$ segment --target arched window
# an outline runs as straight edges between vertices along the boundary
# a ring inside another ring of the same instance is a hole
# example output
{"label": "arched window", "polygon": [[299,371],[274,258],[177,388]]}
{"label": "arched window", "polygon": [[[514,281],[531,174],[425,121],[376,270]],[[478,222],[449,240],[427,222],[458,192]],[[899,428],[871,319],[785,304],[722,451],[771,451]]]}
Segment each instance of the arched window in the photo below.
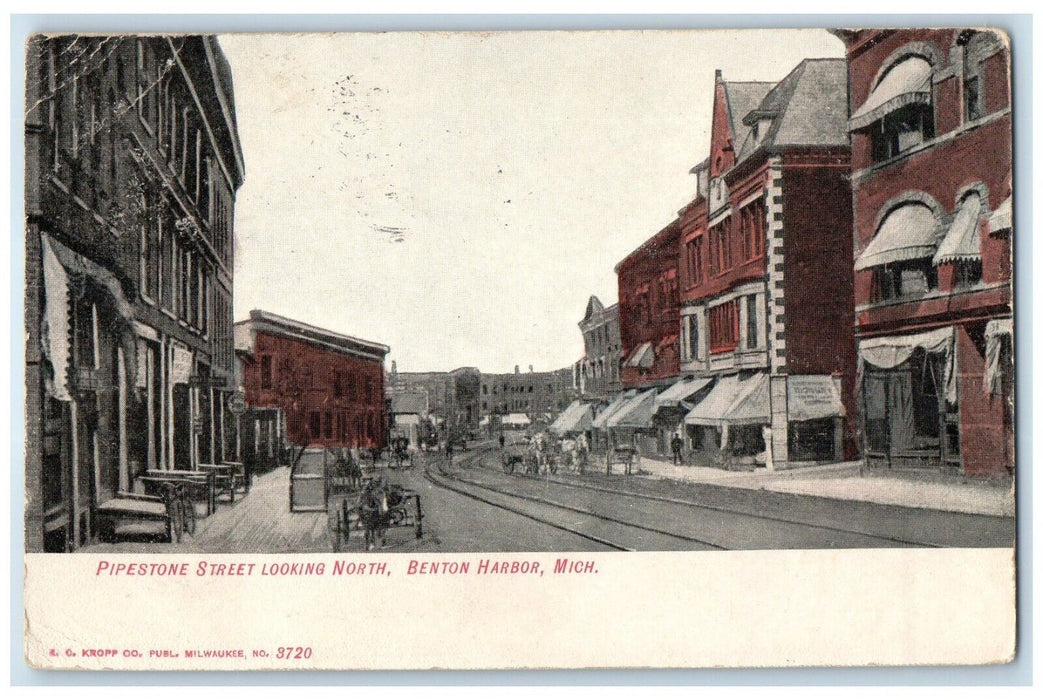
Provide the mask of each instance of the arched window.
{"label": "arched window", "polygon": [[937,286],[937,273],[932,259],[936,252],[938,237],[938,221],[932,209],[922,202],[912,201],[893,207],[881,221],[873,238],[856,260],[855,271],[871,270],[873,274],[872,289],[872,300],[879,301],[921,296]]}
{"label": "arched window", "polygon": [[854,113],[849,120],[849,128],[853,131],[867,131],[872,138],[872,152],[874,163],[898,156],[934,136],[933,83],[933,68],[927,59],[919,55],[906,55],[898,60],[883,73],[865,101]]}

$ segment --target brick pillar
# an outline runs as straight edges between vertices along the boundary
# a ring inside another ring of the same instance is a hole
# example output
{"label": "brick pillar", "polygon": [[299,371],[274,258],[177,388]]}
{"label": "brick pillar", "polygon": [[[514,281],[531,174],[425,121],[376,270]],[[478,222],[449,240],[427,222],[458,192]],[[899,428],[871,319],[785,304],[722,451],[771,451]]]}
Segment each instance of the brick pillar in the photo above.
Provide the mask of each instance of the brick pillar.
{"label": "brick pillar", "polygon": [[782,160],[777,156],[769,159],[765,209],[766,215],[766,238],[765,245],[767,269],[767,347],[769,358],[771,409],[772,452],[775,469],[785,469],[788,462],[788,419],[786,381],[786,350],[785,283],[785,245],[783,219],[783,199]]}

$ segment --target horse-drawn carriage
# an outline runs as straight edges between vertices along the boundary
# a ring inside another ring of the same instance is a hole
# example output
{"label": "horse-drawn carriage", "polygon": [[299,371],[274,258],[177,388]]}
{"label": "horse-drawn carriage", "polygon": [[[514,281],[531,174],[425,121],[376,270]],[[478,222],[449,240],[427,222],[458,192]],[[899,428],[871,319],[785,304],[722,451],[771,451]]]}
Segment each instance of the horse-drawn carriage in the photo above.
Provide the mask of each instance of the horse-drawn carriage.
{"label": "horse-drawn carriage", "polygon": [[360,530],[367,550],[384,545],[388,528],[397,527],[412,527],[417,540],[423,536],[420,494],[397,484],[385,484],[380,477],[368,477],[363,479],[362,487],[357,493],[344,495],[330,524],[334,531],[335,547],[339,551],[350,538],[352,530]]}
{"label": "horse-drawn carriage", "polygon": [[608,449],[606,453],[606,474],[611,475],[612,471],[613,465],[618,464],[623,466],[624,474],[629,475],[633,473],[638,467],[640,463],[640,453],[636,446],[625,444],[615,446]]}
{"label": "horse-drawn carriage", "polygon": [[388,449],[388,464],[390,468],[412,468],[413,464],[413,460],[412,453],[409,448],[409,439],[404,436],[395,436],[390,439]]}

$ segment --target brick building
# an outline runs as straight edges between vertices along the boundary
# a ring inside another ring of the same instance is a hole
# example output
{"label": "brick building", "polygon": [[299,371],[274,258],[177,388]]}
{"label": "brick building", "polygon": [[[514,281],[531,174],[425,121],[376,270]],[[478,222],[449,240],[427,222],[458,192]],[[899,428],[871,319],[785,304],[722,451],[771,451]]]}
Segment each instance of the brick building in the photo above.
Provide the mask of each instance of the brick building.
{"label": "brick building", "polygon": [[199,463],[233,458],[236,441],[234,419],[225,410],[227,394],[233,390],[235,363],[232,339],[233,220],[236,192],[245,177],[238,137],[230,69],[214,37],[36,36],[27,45],[25,134],[26,274],[26,551],[69,551],[85,544],[97,533],[96,507],[131,486],[144,469],[189,469]]}
{"label": "brick building", "polygon": [[530,366],[529,372],[521,372],[517,366],[514,373],[493,374],[483,373],[481,379],[480,413],[482,417],[515,413],[525,414],[534,421],[545,421],[548,414],[554,416],[568,406],[574,396],[571,368],[544,372],[534,372]]}
{"label": "brick building", "polygon": [[384,447],[386,440],[386,411],[383,361],[390,349],[385,345],[333,332],[263,311],[253,310],[249,319],[234,324],[239,343],[252,348],[252,360],[243,367],[243,382],[247,405],[253,407],[282,409],[285,414],[287,439],[291,444],[349,447]]}
{"label": "brick building", "polygon": [[836,32],[847,44],[850,82],[856,329],[862,379],[860,404],[865,454],[870,466],[923,466],[972,475],[1002,475],[1013,469],[1011,245],[1012,126],[1008,47],[1003,37],[992,31],[941,29],[937,30],[873,30]]}
{"label": "brick building", "polygon": [[588,302],[584,317],[578,324],[582,333],[584,342],[584,357],[574,365],[574,387],[582,398],[605,399],[622,389],[621,373],[623,360],[619,318],[619,307],[617,303],[606,308],[596,296],[591,296]]}
{"label": "brick building", "polygon": [[627,388],[662,385],[678,375],[679,369],[678,329],[679,309],[679,295],[677,274],[680,233],[679,220],[674,220],[615,266],[618,282],[618,312],[623,361],[620,383]]}
{"label": "brick building", "polygon": [[[838,59],[807,59],[777,83],[727,81],[716,71],[709,156],[692,170],[697,176],[697,196],[680,212],[680,370],[688,379],[712,379],[712,390],[684,417],[689,448],[713,458],[723,452],[751,459],[769,448],[776,467],[791,461],[825,460],[854,455],[855,446],[853,302],[852,274],[845,269],[852,255],[845,61]],[[695,381],[686,387],[693,391],[705,385]]]}

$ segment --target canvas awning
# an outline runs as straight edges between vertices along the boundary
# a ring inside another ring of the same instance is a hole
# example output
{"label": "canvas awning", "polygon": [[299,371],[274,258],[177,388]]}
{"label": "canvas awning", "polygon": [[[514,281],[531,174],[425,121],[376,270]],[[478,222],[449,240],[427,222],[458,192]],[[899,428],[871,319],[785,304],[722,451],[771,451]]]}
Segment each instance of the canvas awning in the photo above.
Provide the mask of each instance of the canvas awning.
{"label": "canvas awning", "polygon": [[612,428],[630,428],[637,429],[651,427],[655,406],[656,390],[650,389],[633,397],[611,416],[607,420],[607,427]]}
{"label": "canvas awning", "polygon": [[484,427],[490,424],[490,417],[488,416],[484,416],[479,422],[479,427]]}
{"label": "canvas awning", "polygon": [[933,259],[933,264],[937,265],[960,260],[981,260],[979,228],[979,219],[981,208],[981,202],[980,197],[973,195],[962,200],[947,233],[938,248]]}
{"label": "canvas awning", "polygon": [[1013,327],[1013,322],[1011,318],[990,320],[987,324],[985,333],[986,349],[985,357],[986,361],[983,377],[983,391],[997,395],[1001,393],[1000,357],[1001,345],[1001,336],[1005,335],[1012,339]]}
{"label": "canvas awning", "polygon": [[790,375],[787,381],[787,403],[788,421],[803,421],[834,417],[843,417],[846,413],[834,378],[827,375]]}
{"label": "canvas awning", "polygon": [[723,421],[730,424],[767,424],[771,422],[770,407],[770,383],[767,373],[757,373],[740,382],[735,400],[722,417]]}
{"label": "canvas awning", "polygon": [[888,71],[872,91],[864,103],[853,113],[848,122],[849,130],[853,131],[863,129],[899,108],[911,104],[922,104],[929,105],[931,101],[931,87],[932,69],[927,60],[914,56],[901,61]]}
{"label": "canvas awning", "polygon": [[934,330],[915,334],[895,336],[884,336],[859,340],[858,349],[859,372],[861,373],[865,364],[884,369],[891,369],[907,361],[918,347],[926,352],[932,354],[946,354],[945,374],[943,382],[946,399],[951,403],[956,403],[956,379],[954,369],[954,327],[948,326]]}
{"label": "canvas awning", "polygon": [[636,394],[636,390],[627,390],[617,395],[609,404],[606,408],[601,411],[592,421],[592,427],[602,429],[607,428],[606,421],[617,411],[631,398]]}
{"label": "canvas awning", "polygon": [[647,369],[652,367],[654,363],[654,350],[651,342],[646,342],[638,346],[627,359],[624,364],[625,367],[638,367]]}
{"label": "canvas awning", "polygon": [[548,428],[553,433],[560,435],[572,432],[581,432],[590,429],[592,425],[592,408],[589,404],[574,400],[558,417]]}
{"label": "canvas awning", "polygon": [[705,398],[686,415],[684,420],[685,424],[708,425],[720,425],[722,417],[730,406],[735,401],[739,384],[739,378],[735,375],[720,377],[713,388]]}
{"label": "canvas awning", "polygon": [[859,271],[878,266],[900,261],[932,257],[936,251],[937,234],[937,222],[932,211],[927,207],[918,203],[911,203],[900,206],[889,213],[868,245],[855,262],[855,270]]}
{"label": "canvas awning", "polygon": [[997,233],[1012,229],[1012,206],[1011,197],[1007,197],[993,212],[989,219],[989,229],[990,233]]}
{"label": "canvas awning", "polygon": [[531,424],[531,421],[527,415],[519,413],[511,413],[504,417],[501,422],[503,425],[514,426],[527,426]]}
{"label": "canvas awning", "polygon": [[69,290],[70,278],[88,279],[105,294],[119,321],[119,339],[123,349],[125,370],[128,377],[137,377],[137,353],[138,347],[133,308],[124,296],[120,282],[112,272],[63,245],[44,232],[41,236],[41,249],[44,281],[45,303],[41,316],[41,348],[53,371],[46,381],[48,393],[57,400],[68,401],[72,398],[68,381],[71,353],[69,341],[72,324],[70,316],[71,296]]}
{"label": "canvas awning", "polygon": [[699,378],[680,380],[661,393],[656,398],[656,411],[665,408],[678,408],[685,401],[713,382],[713,378],[709,377]]}
{"label": "canvas awning", "polygon": [[707,396],[685,416],[685,424],[722,426],[729,424],[765,424],[770,422],[769,380],[767,374],[757,373],[742,381],[735,375],[722,377]]}

